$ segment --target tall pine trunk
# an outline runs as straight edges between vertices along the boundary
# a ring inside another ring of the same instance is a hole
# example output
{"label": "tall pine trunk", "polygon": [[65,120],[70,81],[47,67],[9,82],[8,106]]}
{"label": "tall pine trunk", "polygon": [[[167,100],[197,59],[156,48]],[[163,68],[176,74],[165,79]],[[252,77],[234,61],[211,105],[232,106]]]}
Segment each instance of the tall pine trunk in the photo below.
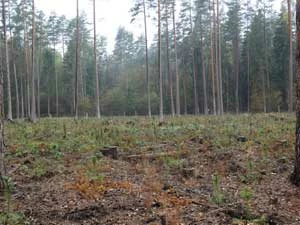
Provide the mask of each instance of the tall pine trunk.
{"label": "tall pine trunk", "polygon": [[192,65],[193,81],[194,103],[194,111],[195,115],[199,115],[199,109],[198,92],[197,81],[196,66],[195,55],[194,38],[193,22],[192,19],[192,7],[190,7],[190,29],[191,33],[190,37],[191,41],[191,47],[192,61]]}
{"label": "tall pine trunk", "polygon": [[79,1],[77,0],[76,9],[77,13],[76,22],[76,54],[75,71],[75,94],[74,92],[75,98],[74,104],[75,116],[76,120],[78,117],[78,70],[79,52]]}
{"label": "tall pine trunk", "polygon": [[263,33],[264,53],[264,63],[262,77],[262,82],[263,100],[263,105],[264,113],[267,113],[267,102],[266,85],[266,80],[268,76],[267,73],[268,68],[267,67],[267,54],[266,37],[266,10],[264,5],[264,9],[263,28]]}
{"label": "tall pine trunk", "polygon": [[20,81],[20,89],[21,97],[20,95],[21,99],[21,117],[23,120],[25,116],[25,112],[24,99],[24,90],[23,85],[24,87],[23,83],[24,83],[25,76],[24,76],[23,80],[21,76]]}
{"label": "tall pine trunk", "polygon": [[296,7],[296,14],[297,34],[297,89],[296,110],[296,135],[295,156],[294,172],[291,174],[291,182],[296,185],[300,187],[300,0],[297,0]]}
{"label": "tall pine trunk", "polygon": [[173,90],[173,78],[172,74],[170,70],[170,57],[169,40],[169,23],[168,19],[169,11],[168,13],[168,8],[166,5],[166,38],[167,56],[167,71],[169,82],[170,97],[171,113],[174,118],[175,114],[174,99]]}
{"label": "tall pine trunk", "polygon": [[149,70],[149,62],[148,45],[148,37],[147,22],[146,5],[145,0],[143,0],[143,8],[144,22],[144,26],[145,44],[145,51],[146,57],[145,61],[146,65],[146,75],[147,91],[148,115],[151,119],[152,114],[151,105],[150,85]]}
{"label": "tall pine trunk", "polygon": [[215,82],[216,94],[216,100],[217,110],[217,114],[220,115],[220,91],[219,70],[219,56],[218,58],[219,53],[218,48],[219,48],[218,41],[218,30],[217,25],[218,27],[217,20],[217,15],[218,13],[216,8],[217,4],[216,1],[218,0],[214,0],[213,3],[213,32],[214,40],[213,44],[214,44],[215,63],[215,78],[216,84]]}
{"label": "tall pine trunk", "polygon": [[40,95],[40,79],[41,65],[43,64],[42,59],[43,58],[42,55],[42,48],[40,45],[39,50],[37,66],[38,70],[37,68],[37,114],[39,119],[41,115]]}
{"label": "tall pine trunk", "polygon": [[7,91],[8,109],[7,119],[12,121],[12,108],[11,91],[11,87],[10,72],[9,53],[7,35],[6,16],[6,10],[7,12],[6,5],[6,1],[4,0],[2,0],[2,18],[3,30],[3,34],[5,50],[5,66],[7,78]]}
{"label": "tall pine trunk", "polygon": [[[248,36],[247,45],[247,110],[249,114],[251,109],[251,105],[250,98],[251,100],[250,85],[250,43],[249,38]],[[247,28],[247,35],[249,35],[249,3],[250,5],[249,0],[247,0],[247,20],[246,24]]]}
{"label": "tall pine trunk", "polygon": [[288,82],[289,80],[288,89],[288,96],[289,94],[288,101],[288,111],[291,113],[293,110],[293,42],[292,31],[291,12],[291,0],[287,0],[288,10],[288,20],[289,38],[289,75]]}
{"label": "tall pine trunk", "polygon": [[4,189],[4,185],[2,181],[3,176],[7,175],[6,174],[6,171],[4,161],[4,154],[5,150],[4,139],[4,108],[3,110],[4,104],[4,98],[3,79],[3,69],[1,63],[0,64],[0,189]]}
{"label": "tall pine trunk", "polygon": [[173,35],[174,47],[175,61],[175,65],[176,83],[176,113],[179,117],[180,113],[180,83],[178,67],[178,61],[177,44],[176,26],[175,19],[175,12],[176,0],[173,0],[172,7],[172,12],[173,30]]}
{"label": "tall pine trunk", "polygon": [[159,113],[160,115],[160,121],[163,121],[164,117],[163,108],[163,81],[161,63],[162,59],[161,58],[161,4],[160,0],[158,0],[158,65],[159,79],[159,83],[160,101]]}
{"label": "tall pine trunk", "polygon": [[[17,75],[16,61],[15,58],[16,57],[14,53],[15,53],[14,46],[14,40],[12,36],[12,27],[10,26],[9,32],[10,30],[11,44],[11,51],[13,68],[14,76],[15,87],[16,103],[16,118],[19,119],[20,117],[20,108],[19,93],[19,89]],[[9,19],[11,25],[11,18],[10,9],[9,10]]]}
{"label": "tall pine trunk", "polygon": [[233,64],[235,76],[235,101],[236,113],[239,114],[239,79],[239,47],[238,34],[235,34],[235,35],[232,45],[233,43]]}
{"label": "tall pine trunk", "polygon": [[219,105],[220,109],[219,110],[221,115],[225,114],[224,113],[223,93],[223,83],[222,66],[222,50],[221,41],[221,37],[220,12],[219,6],[220,6],[219,0],[217,0],[217,25],[218,37],[217,35],[218,40],[217,45],[218,43],[218,63],[219,85]]}
{"label": "tall pine trunk", "polygon": [[[210,27],[210,46],[211,52],[210,50],[211,58],[211,70],[212,88],[213,106],[213,114],[215,115],[217,114],[216,103],[216,98],[215,75],[215,59],[214,37],[213,25],[214,21],[212,20],[214,20],[213,16],[211,16]],[[211,7],[215,7],[214,6],[214,1],[213,1],[209,3],[211,3]],[[213,12],[215,10],[212,8]]]}
{"label": "tall pine trunk", "polygon": [[36,67],[35,46],[36,37],[35,24],[35,2],[36,1],[32,0],[32,65],[31,69],[32,73],[32,77],[31,83],[32,81],[31,88],[32,86],[31,95],[32,98],[31,103],[31,120],[32,122],[36,122],[37,119],[36,114],[36,105],[35,86],[35,71]]}
{"label": "tall pine trunk", "polygon": [[20,109],[19,94],[19,89],[18,85],[17,72],[16,65],[17,64],[13,63],[14,73],[15,86],[16,96],[16,116],[18,120],[20,117]]}
{"label": "tall pine trunk", "polygon": [[207,90],[206,72],[205,64],[204,49],[203,32],[203,30],[202,15],[200,15],[200,35],[201,53],[201,58],[202,76],[203,94],[204,103],[203,108],[204,106],[204,114],[207,115],[208,115],[208,107]]}
{"label": "tall pine trunk", "polygon": [[56,43],[54,43],[54,61],[53,66],[54,66],[55,82],[55,97],[56,101],[55,99],[56,113],[56,117],[60,116],[59,115],[59,105],[58,90],[58,76],[56,66]]}
{"label": "tall pine trunk", "polygon": [[96,91],[95,89],[96,99],[96,109],[97,117],[99,120],[101,116],[100,111],[100,101],[99,84],[98,70],[97,55],[97,50],[96,27],[96,4],[95,0],[93,0],[93,16],[94,34],[94,61],[95,79],[96,85],[95,83]]}
{"label": "tall pine trunk", "polygon": [[29,67],[29,63],[28,44],[27,31],[26,14],[25,10],[26,4],[26,0],[24,0],[23,3],[22,11],[23,15],[23,19],[24,35],[23,37],[24,41],[24,75],[25,73],[24,80],[24,110],[26,113],[26,115],[29,119],[30,117],[30,91]]}

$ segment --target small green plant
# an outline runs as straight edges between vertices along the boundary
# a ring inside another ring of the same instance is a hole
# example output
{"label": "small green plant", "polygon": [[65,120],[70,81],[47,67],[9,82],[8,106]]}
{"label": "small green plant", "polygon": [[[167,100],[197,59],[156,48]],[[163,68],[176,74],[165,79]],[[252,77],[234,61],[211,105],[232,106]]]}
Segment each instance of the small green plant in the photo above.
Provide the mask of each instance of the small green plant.
{"label": "small green plant", "polygon": [[92,158],[90,158],[93,165],[95,167],[99,161],[103,158],[103,156],[101,152],[95,152],[93,156],[90,157]]}
{"label": "small green plant", "polygon": [[6,213],[0,213],[0,224],[9,225],[29,225],[29,223],[27,223],[25,217],[23,213],[12,212],[8,214]]}
{"label": "small green plant", "polygon": [[86,175],[89,179],[91,181],[100,182],[98,183],[103,183],[103,182],[105,178],[105,177],[101,172],[100,174],[97,170],[89,169],[86,174]]}
{"label": "small green plant", "polygon": [[36,160],[31,166],[24,165],[22,166],[22,170],[27,173],[30,177],[31,178],[35,179],[39,179],[47,174],[47,172],[48,172],[46,163],[40,160]]}
{"label": "small green plant", "polygon": [[4,187],[4,195],[6,203],[6,212],[7,216],[6,220],[8,221],[9,220],[9,216],[11,211],[11,201],[12,193],[14,188],[14,184],[11,179],[10,177],[4,176],[3,176],[1,180],[3,181]]}
{"label": "small green plant", "polygon": [[0,224],[9,225],[21,225],[26,224],[24,215],[20,213],[13,212],[11,208],[12,196],[12,195],[14,188],[14,184],[11,178],[7,176],[4,176],[0,179],[3,181],[4,187],[4,196],[6,203],[5,211],[2,213],[0,213]]}
{"label": "small green plant", "polygon": [[220,176],[218,175],[212,175],[213,187],[213,191],[211,200],[215,203],[217,204],[221,204],[225,202],[225,197],[221,189],[220,184]]}
{"label": "small green plant", "polygon": [[250,201],[253,197],[253,192],[250,188],[246,187],[242,189],[240,193],[240,197],[244,200],[246,201]]}
{"label": "small green plant", "polygon": [[158,139],[158,135],[156,123],[155,119],[153,116],[152,121],[153,133],[156,140]]}
{"label": "small green plant", "polygon": [[164,159],[164,163],[166,166],[167,167],[171,169],[178,169],[182,168],[182,167],[184,163],[184,159],[180,159],[172,157],[165,157]]}
{"label": "small green plant", "polygon": [[255,165],[250,159],[247,164],[247,173],[244,175],[242,175],[240,176],[241,182],[247,184],[255,182],[258,179],[257,174],[255,171]]}

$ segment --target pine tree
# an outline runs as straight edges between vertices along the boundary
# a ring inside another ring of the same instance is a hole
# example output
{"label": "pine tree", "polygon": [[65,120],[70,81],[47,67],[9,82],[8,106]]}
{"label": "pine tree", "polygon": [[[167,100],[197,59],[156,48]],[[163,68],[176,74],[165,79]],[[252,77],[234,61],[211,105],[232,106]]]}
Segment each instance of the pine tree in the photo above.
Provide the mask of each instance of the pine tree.
{"label": "pine tree", "polygon": [[75,82],[74,105],[75,117],[77,120],[78,116],[78,96],[79,98],[78,91],[78,74],[79,70],[78,66],[79,62],[79,0],[77,0],[76,3],[76,10],[77,14],[76,19],[76,49],[75,70]]}
{"label": "pine tree", "polygon": [[288,92],[289,93],[288,100],[288,111],[291,113],[293,110],[293,36],[292,31],[291,6],[291,0],[287,0],[288,12],[288,21],[289,39],[289,76],[288,81],[289,79]]}
{"label": "pine tree", "polygon": [[296,4],[296,8],[297,38],[297,91],[296,112],[296,136],[295,155],[295,159],[294,170],[291,176],[291,182],[299,187],[300,183],[300,0],[297,0]]}
{"label": "pine tree", "polygon": [[98,69],[97,56],[97,47],[96,30],[96,4],[95,0],[93,0],[93,14],[94,32],[94,63],[95,69],[94,67],[95,73],[95,79],[96,85],[95,83],[96,103],[96,114],[98,119],[100,119],[100,102],[99,85]]}
{"label": "pine tree", "polygon": [[31,120],[32,122],[36,122],[37,118],[36,113],[36,103],[35,86],[36,68],[36,55],[35,57],[36,52],[35,51],[36,39],[35,14],[35,2],[36,1],[32,0],[32,50],[31,54],[32,58],[32,64],[31,69],[32,73],[31,82],[31,98],[32,96],[31,105]]}
{"label": "pine tree", "polygon": [[8,113],[7,118],[8,120],[12,120],[12,109],[11,90],[11,81],[10,76],[11,78],[10,68],[9,49],[7,35],[7,22],[6,24],[7,18],[7,13],[9,6],[8,7],[5,5],[9,4],[9,1],[2,0],[2,19],[3,29],[3,33],[5,52],[5,66],[7,78],[7,93],[8,99],[7,97],[8,103]]}

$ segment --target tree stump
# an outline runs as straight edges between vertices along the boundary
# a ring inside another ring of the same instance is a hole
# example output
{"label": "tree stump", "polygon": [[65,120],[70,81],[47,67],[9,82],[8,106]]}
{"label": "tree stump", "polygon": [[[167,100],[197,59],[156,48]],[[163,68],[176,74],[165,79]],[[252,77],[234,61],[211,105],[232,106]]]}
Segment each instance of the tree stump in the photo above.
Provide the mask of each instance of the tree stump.
{"label": "tree stump", "polygon": [[116,146],[112,146],[110,147],[106,147],[102,149],[100,149],[100,152],[104,155],[102,156],[109,157],[116,160],[117,158],[118,160],[118,148]]}

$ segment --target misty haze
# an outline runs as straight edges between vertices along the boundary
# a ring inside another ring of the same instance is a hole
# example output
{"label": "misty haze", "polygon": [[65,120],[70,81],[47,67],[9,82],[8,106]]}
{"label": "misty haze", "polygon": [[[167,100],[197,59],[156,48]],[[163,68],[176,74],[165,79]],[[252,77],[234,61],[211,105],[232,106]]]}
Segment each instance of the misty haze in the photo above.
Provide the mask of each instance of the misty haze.
{"label": "misty haze", "polygon": [[53,0],[0,0],[0,225],[210,225],[300,225],[300,220],[300,14],[300,0]]}

